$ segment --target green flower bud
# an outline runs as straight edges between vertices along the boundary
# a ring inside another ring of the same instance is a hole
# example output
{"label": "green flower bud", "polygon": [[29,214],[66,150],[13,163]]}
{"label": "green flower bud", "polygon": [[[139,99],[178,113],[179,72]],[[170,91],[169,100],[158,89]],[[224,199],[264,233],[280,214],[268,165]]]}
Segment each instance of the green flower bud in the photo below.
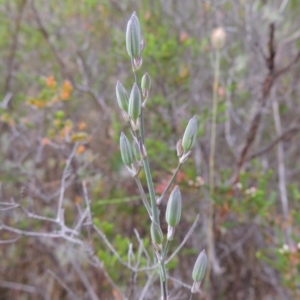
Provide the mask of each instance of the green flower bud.
{"label": "green flower bud", "polygon": [[121,81],[117,81],[116,88],[116,95],[118,104],[121,110],[125,111],[126,113],[128,110],[128,95],[125,88],[124,87],[120,82]]}
{"label": "green flower bud", "polygon": [[163,234],[160,227],[157,223],[153,222],[152,221],[150,229],[151,237],[151,238],[154,244],[159,245],[161,245],[163,241]]}
{"label": "green flower bud", "polygon": [[184,152],[187,152],[191,150],[195,144],[197,136],[197,130],[198,132],[197,125],[197,120],[195,115],[189,122],[184,133],[184,135],[182,139],[182,146],[184,150]]}
{"label": "green flower bud", "polygon": [[142,94],[144,98],[147,96],[150,90],[151,84],[151,79],[148,73],[145,73],[142,78],[141,83]]}
{"label": "green flower bud", "polygon": [[181,195],[180,190],[178,186],[175,186],[170,195],[169,198],[166,211],[166,222],[167,222],[169,226],[175,227],[179,222],[181,217],[182,203]]}
{"label": "green flower bud", "polygon": [[135,11],[130,18],[127,24],[126,35],[126,45],[127,51],[130,57],[134,58],[139,56],[141,51],[141,45],[140,47],[141,41],[141,33],[139,21],[137,17]]}
{"label": "green flower bud", "polygon": [[122,131],[120,138],[120,148],[122,159],[125,165],[130,166],[133,162],[133,158],[134,160],[132,149],[129,141],[124,133]]}
{"label": "green flower bud", "polygon": [[204,277],[206,271],[207,263],[207,256],[205,250],[202,250],[199,255],[195,263],[192,274],[192,279],[193,277],[194,282],[198,282],[198,283],[202,281]]}
{"label": "green flower bud", "polygon": [[142,103],[141,102],[141,94],[139,89],[136,83],[135,82],[131,91],[129,100],[128,113],[132,120],[136,123],[138,119],[141,112],[141,107]]}

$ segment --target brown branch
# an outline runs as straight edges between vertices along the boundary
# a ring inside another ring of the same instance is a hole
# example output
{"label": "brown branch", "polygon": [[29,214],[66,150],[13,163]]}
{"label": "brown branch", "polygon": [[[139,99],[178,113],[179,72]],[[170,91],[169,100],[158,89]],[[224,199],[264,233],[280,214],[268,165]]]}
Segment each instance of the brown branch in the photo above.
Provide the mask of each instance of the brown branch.
{"label": "brown branch", "polygon": [[275,33],[275,25],[272,23],[269,28],[269,40],[268,45],[269,55],[266,59],[266,64],[268,69],[268,73],[263,83],[262,90],[262,95],[258,102],[259,105],[253,118],[246,136],[246,140],[243,147],[238,160],[235,172],[230,181],[230,184],[234,184],[238,182],[239,178],[240,172],[245,162],[249,160],[252,156],[249,158],[246,157],[252,145],[255,140],[256,136],[260,123],[263,109],[265,107],[270,94],[271,89],[276,79],[282,75],[290,70],[300,59],[300,50],[292,61],[286,66],[276,71],[275,60],[276,53],[274,37]]}
{"label": "brown branch", "polygon": [[294,134],[298,133],[300,129],[300,125],[292,125],[287,129],[279,136],[271,142],[266,146],[254,153],[250,155],[247,159],[247,161],[249,161],[255,158],[264,154],[270,150],[279,142],[287,138],[293,134]]}
{"label": "brown branch", "polygon": [[299,51],[293,60],[286,66],[282,68],[274,73],[274,78],[277,78],[287,72],[295,65],[299,62],[300,58],[300,51]]}
{"label": "brown branch", "polygon": [[243,147],[238,160],[236,169],[234,174],[230,181],[231,185],[237,183],[239,179],[240,172],[246,160],[248,152],[250,149],[256,137],[257,131],[260,124],[262,112],[267,102],[270,92],[272,86],[274,82],[274,78],[275,58],[276,53],[274,43],[274,37],[275,27],[273,23],[269,27],[269,41],[268,43],[269,55],[266,59],[266,64],[268,69],[268,73],[264,81],[262,88],[262,95],[258,102],[259,106],[257,109],[255,114],[251,122],[251,124],[246,136],[246,140]]}

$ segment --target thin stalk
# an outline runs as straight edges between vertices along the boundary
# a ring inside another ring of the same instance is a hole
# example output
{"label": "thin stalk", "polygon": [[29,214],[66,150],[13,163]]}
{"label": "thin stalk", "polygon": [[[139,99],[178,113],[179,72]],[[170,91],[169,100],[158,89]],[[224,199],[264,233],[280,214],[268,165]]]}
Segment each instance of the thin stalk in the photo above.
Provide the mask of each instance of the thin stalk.
{"label": "thin stalk", "polygon": [[212,196],[214,192],[214,165],[215,163],[214,158],[215,154],[216,138],[216,130],[217,116],[218,100],[218,96],[217,91],[219,83],[220,58],[220,54],[219,50],[216,50],[215,72],[214,78],[213,91],[213,102],[212,113],[211,132],[210,149],[209,166],[209,170],[210,170],[209,174],[210,192]]}
{"label": "thin stalk", "polygon": [[[278,187],[279,189],[282,208],[282,212],[284,223],[286,227],[284,231],[286,241],[290,247],[292,245],[292,239],[291,237],[292,233],[292,229],[291,225],[289,221],[289,204],[286,186],[285,158],[284,148],[282,141],[279,141],[277,145],[277,150],[278,172]],[[275,126],[276,132],[278,137],[282,135],[282,131],[281,118],[279,110],[279,107],[276,95],[276,86],[272,90],[272,96],[273,115]]]}
{"label": "thin stalk", "polygon": [[[143,164],[145,172],[148,187],[149,191],[151,207],[153,220],[158,224],[160,224],[159,221],[158,210],[156,206],[156,200],[153,182],[149,164],[149,161],[147,155],[143,160]],[[145,136],[144,135],[144,118],[143,109],[142,109],[140,117],[140,124],[141,128],[140,133],[140,137],[144,145]],[[131,58],[131,62],[135,80],[135,82],[138,86],[138,80],[137,73],[134,68],[134,65],[133,58]]]}
{"label": "thin stalk", "polygon": [[162,299],[167,299],[168,291],[167,284],[167,280],[165,264],[166,258],[170,244],[170,241],[168,240],[163,251],[162,257],[160,261],[161,269],[161,273],[162,273],[160,278],[162,282],[162,294],[164,298]]}
{"label": "thin stalk", "polygon": [[179,162],[176,169],[171,178],[167,186],[164,191],[158,199],[157,201],[158,205],[162,202],[163,199],[168,192],[178,172],[180,168],[181,164],[180,162]]}
{"label": "thin stalk", "polygon": [[166,269],[164,263],[165,262],[161,259],[160,261],[158,257],[157,259],[159,260],[160,266],[160,277],[162,293],[162,298],[163,300],[167,300],[168,291],[167,286],[167,282],[166,277],[167,279],[166,273]]}
{"label": "thin stalk", "polygon": [[[147,187],[148,185],[150,199],[151,209],[152,213],[150,214],[148,210],[149,217],[150,215],[153,220],[153,221],[159,225],[160,225],[159,218],[158,209],[156,205],[156,199],[154,187],[151,172],[149,162],[147,154],[143,159],[143,164],[147,182]],[[166,269],[164,264],[165,263],[161,264],[161,261],[158,256],[157,259],[160,264],[160,279],[162,294],[164,300],[167,300],[167,294],[166,273]],[[140,138],[145,148],[144,122],[144,110],[142,107],[140,118]],[[131,57],[131,62],[135,80],[135,82],[138,86],[138,80],[137,73],[134,67],[133,57],[132,59]],[[145,205],[147,210],[147,205]]]}
{"label": "thin stalk", "polygon": [[144,110],[143,106],[141,110],[140,121],[140,131],[142,143],[145,144],[144,137]]}
{"label": "thin stalk", "polygon": [[143,160],[143,162],[146,178],[149,191],[151,207],[152,213],[153,221],[159,225],[160,224],[159,221],[158,210],[156,204],[155,194],[154,187],[152,179],[152,177],[150,169],[148,157],[146,156]]}
{"label": "thin stalk", "polygon": [[138,78],[137,77],[137,73],[134,67],[134,60],[132,56],[131,58],[131,62],[133,74],[134,74],[135,82],[137,85]]}
{"label": "thin stalk", "polygon": [[189,300],[192,300],[193,299],[194,293],[191,292],[191,294]]}
{"label": "thin stalk", "polygon": [[151,218],[151,209],[149,205],[148,201],[143,188],[140,180],[138,177],[135,177],[135,180],[137,185],[142,198],[143,203],[147,211],[150,218]]}
{"label": "thin stalk", "polygon": [[214,189],[215,185],[214,178],[215,155],[216,141],[216,127],[217,119],[218,97],[218,93],[217,95],[218,89],[219,80],[220,62],[220,54],[219,50],[216,50],[215,63],[215,69],[213,89],[213,97],[211,129],[210,151],[209,162],[209,183],[210,199],[209,203],[208,226],[208,250],[209,262],[207,270],[206,277],[209,281],[212,265],[213,260],[214,262],[215,256],[214,242],[213,225],[214,199]]}
{"label": "thin stalk", "polygon": [[162,260],[164,261],[162,262],[165,262],[167,254],[169,249],[170,243],[170,241],[168,240],[165,247],[163,254]]}

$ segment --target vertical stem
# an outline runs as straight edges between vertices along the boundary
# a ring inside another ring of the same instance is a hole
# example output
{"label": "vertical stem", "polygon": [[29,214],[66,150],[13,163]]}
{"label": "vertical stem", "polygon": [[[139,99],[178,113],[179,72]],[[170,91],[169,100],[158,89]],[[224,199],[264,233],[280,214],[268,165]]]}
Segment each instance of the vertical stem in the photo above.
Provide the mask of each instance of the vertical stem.
{"label": "vertical stem", "polygon": [[[152,177],[150,169],[148,157],[146,156],[143,160],[143,162],[146,178],[149,191],[151,207],[153,220],[158,224],[159,224],[158,208],[157,209],[154,187]],[[144,131],[144,113],[142,108],[140,118],[140,131],[141,137],[140,137],[143,143],[143,145],[145,140]],[[131,62],[134,75],[135,82],[138,86],[138,82],[137,72],[135,71],[133,58],[131,58]]]}
{"label": "vertical stem", "polygon": [[139,191],[140,192],[143,203],[148,213],[149,217],[151,217],[151,209],[149,205],[148,200],[145,194],[143,187],[139,178],[137,177],[135,177],[135,180],[138,187]]}
{"label": "vertical stem", "polygon": [[190,296],[189,300],[192,300],[193,299],[194,293],[191,293]]}
{"label": "vertical stem", "polygon": [[158,205],[161,203],[165,196],[168,192],[178,172],[180,168],[181,164],[179,161],[175,171],[174,172],[167,186],[161,195],[158,199],[157,201]]}
{"label": "vertical stem", "polygon": [[215,72],[213,88],[213,100],[212,113],[211,132],[210,149],[209,166],[210,170],[209,175],[210,193],[212,197],[214,190],[214,158],[215,154],[216,136],[216,132],[217,112],[218,100],[217,91],[219,82],[220,54],[219,50],[216,50]]}
{"label": "vertical stem", "polygon": [[214,167],[215,163],[214,159],[215,155],[216,139],[216,128],[217,118],[218,98],[217,94],[218,90],[219,79],[220,59],[220,54],[219,50],[216,50],[215,65],[215,70],[213,88],[213,99],[212,110],[211,133],[210,147],[209,166],[209,186],[210,196],[208,218],[208,230],[207,234],[208,242],[208,252],[209,262],[207,270],[206,277],[209,281],[211,269],[214,266],[212,265],[215,260],[214,236],[213,231],[213,223],[214,201],[214,188],[215,184],[214,179]]}
{"label": "vertical stem", "polygon": [[140,121],[140,129],[142,142],[143,144],[145,143],[144,138],[144,109],[143,106],[141,110]]}
{"label": "vertical stem", "polygon": [[[289,206],[286,188],[285,170],[284,155],[284,151],[282,141],[279,141],[277,147],[278,172],[279,182],[278,182],[281,201],[282,208],[282,212],[284,223],[286,230],[284,230],[285,234],[286,241],[290,246],[291,242],[291,237],[292,231],[291,227],[289,223]],[[282,131],[281,120],[278,106],[278,102],[276,96],[276,89],[277,88],[273,87],[272,92],[272,99],[273,115],[277,136],[282,136]]]}
{"label": "vertical stem", "polygon": [[159,221],[158,210],[156,204],[155,194],[153,182],[149,164],[148,156],[143,159],[143,162],[146,178],[149,191],[151,207],[152,213],[153,221],[159,225],[160,224]]}
{"label": "vertical stem", "polygon": [[[159,218],[158,209],[156,205],[156,200],[154,187],[151,172],[149,162],[147,154],[143,159],[143,164],[145,172],[147,183],[147,185],[149,190],[151,209],[152,213],[151,214],[154,222],[160,225]],[[161,291],[163,299],[163,300],[167,300],[167,293],[166,270],[164,261],[165,260],[161,261],[157,257],[159,264],[160,262],[160,275]],[[144,146],[145,146],[144,126],[144,108],[142,108],[140,118],[140,138]],[[138,79],[136,71],[134,67],[134,63],[133,58],[131,58],[131,62],[134,75],[135,82],[138,86]],[[147,209],[147,204],[146,207]]]}

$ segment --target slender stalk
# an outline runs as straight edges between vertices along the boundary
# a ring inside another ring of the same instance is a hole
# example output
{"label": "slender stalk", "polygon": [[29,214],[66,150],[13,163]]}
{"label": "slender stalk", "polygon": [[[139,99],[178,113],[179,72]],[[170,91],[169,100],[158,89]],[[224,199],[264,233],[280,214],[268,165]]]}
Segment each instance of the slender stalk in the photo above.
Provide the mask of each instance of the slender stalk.
{"label": "slender stalk", "polygon": [[[285,160],[285,156],[284,149],[282,141],[279,141],[277,147],[278,174],[279,179],[278,182],[278,187],[279,189],[281,202],[283,219],[286,227],[284,231],[285,235],[286,241],[292,247],[292,241],[291,237],[292,233],[292,228],[289,221],[289,204],[287,192],[286,187],[286,183]],[[276,95],[276,87],[273,87],[272,92],[271,90],[272,95],[272,99],[273,115],[277,136],[282,136],[282,129],[281,120],[278,103]]]}
{"label": "slender stalk", "polygon": [[137,81],[138,81],[137,74],[137,73],[134,66],[134,61],[133,57],[131,57],[131,61],[132,69],[134,75],[135,83],[138,84]]}
{"label": "slender stalk", "polygon": [[214,158],[215,154],[216,138],[216,128],[217,118],[218,98],[217,91],[219,83],[219,79],[220,59],[220,54],[219,50],[216,50],[215,73],[214,77],[213,92],[213,100],[212,113],[211,132],[210,149],[209,166],[209,170],[210,170],[209,174],[210,192],[212,196],[214,192],[214,165],[215,163]]}
{"label": "slender stalk", "polygon": [[[153,217],[153,221],[159,225],[160,224],[159,219],[158,209],[156,205],[156,199],[154,187],[151,172],[149,162],[147,154],[143,159],[143,164],[147,181],[147,185],[149,190],[150,202],[151,208],[150,208],[146,197],[143,197],[145,194],[139,179],[136,178],[136,182],[138,186],[140,193],[141,193],[143,202],[151,219]],[[167,296],[168,292],[167,289],[166,274],[166,270],[164,261],[159,257],[159,253],[157,253],[157,259],[159,263],[160,273],[160,280],[162,297],[163,300],[167,300]],[[144,108],[142,108],[140,118],[140,135],[139,137],[141,140],[145,148],[144,120]],[[134,67],[133,57],[131,58],[131,62],[134,75],[135,82],[138,86],[138,80],[137,73]],[[151,209],[151,213],[150,210]]]}
{"label": "slender stalk", "polygon": [[142,108],[140,118],[140,130],[142,143],[145,144],[144,135],[144,108]]}
{"label": "slender stalk", "polygon": [[180,168],[181,164],[180,162],[179,162],[176,169],[171,178],[167,186],[164,191],[158,199],[157,201],[158,205],[161,203],[165,196],[168,192],[178,172]]}
{"label": "slender stalk", "polygon": [[189,300],[192,300],[194,295],[195,294],[191,292]]}
{"label": "slender stalk", "polygon": [[155,194],[153,182],[149,164],[149,161],[147,155],[143,160],[143,162],[146,178],[149,191],[151,207],[153,220],[155,222],[159,225],[159,219],[158,210],[156,204]]}
{"label": "slender stalk", "polygon": [[214,262],[215,256],[214,242],[213,225],[214,200],[214,189],[215,185],[214,178],[214,168],[215,164],[214,157],[215,159],[216,137],[217,110],[218,106],[218,94],[217,96],[219,80],[220,60],[220,54],[219,50],[216,50],[215,63],[215,69],[213,89],[213,99],[212,110],[211,133],[210,147],[209,166],[209,183],[210,199],[209,203],[208,226],[208,231],[207,235],[208,241],[208,250],[209,262],[207,270],[206,277],[209,281],[212,265],[213,260]]}
{"label": "slender stalk", "polygon": [[143,188],[140,180],[138,177],[135,177],[135,180],[137,185],[142,198],[143,203],[147,211],[150,218],[151,218],[151,209],[149,205],[148,201]]}
{"label": "slender stalk", "polygon": [[162,262],[165,262],[167,254],[169,249],[170,243],[170,241],[168,240],[165,247],[163,254],[162,260],[164,261]]}
{"label": "slender stalk", "polygon": [[167,281],[166,271],[165,264],[166,258],[170,244],[170,241],[168,240],[163,251],[162,257],[160,261],[161,268],[161,272],[162,290],[162,294],[164,298],[162,299],[167,299],[168,294]]}
{"label": "slender stalk", "polygon": [[[156,206],[156,200],[154,187],[151,173],[149,163],[148,157],[146,156],[143,160],[143,164],[145,172],[147,183],[147,184],[149,191],[151,207],[153,220],[159,225],[159,221],[158,210]],[[145,138],[144,133],[144,116],[143,109],[142,109],[140,117],[140,124],[141,128],[140,132],[141,136],[140,137],[144,145]],[[134,65],[133,58],[131,58],[131,62],[135,80],[135,83],[138,84],[138,80],[137,73],[135,70]]]}

